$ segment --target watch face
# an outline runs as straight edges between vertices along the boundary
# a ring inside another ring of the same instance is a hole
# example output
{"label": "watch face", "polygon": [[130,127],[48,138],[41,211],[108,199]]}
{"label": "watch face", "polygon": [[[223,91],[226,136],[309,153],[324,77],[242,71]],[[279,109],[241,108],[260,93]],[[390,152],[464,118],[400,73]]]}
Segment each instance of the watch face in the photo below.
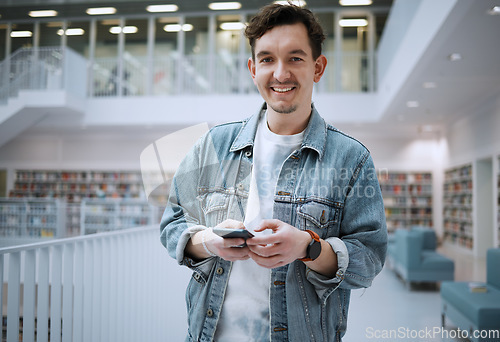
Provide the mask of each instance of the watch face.
{"label": "watch face", "polygon": [[313,240],[309,246],[308,251],[308,256],[313,260],[315,260],[321,253],[321,243],[322,242]]}

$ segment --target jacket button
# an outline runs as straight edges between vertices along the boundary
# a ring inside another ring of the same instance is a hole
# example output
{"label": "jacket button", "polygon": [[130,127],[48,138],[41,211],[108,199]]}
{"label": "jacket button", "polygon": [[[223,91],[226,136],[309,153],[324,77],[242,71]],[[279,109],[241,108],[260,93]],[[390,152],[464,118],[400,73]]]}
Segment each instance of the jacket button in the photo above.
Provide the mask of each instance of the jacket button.
{"label": "jacket button", "polygon": [[251,150],[247,150],[246,152],[245,150],[245,156],[249,158],[252,156],[252,151]]}
{"label": "jacket button", "polygon": [[207,311],[207,315],[208,317],[212,317],[213,315],[213,310],[212,309],[208,309]]}
{"label": "jacket button", "polygon": [[201,276],[199,275],[201,274],[195,273],[194,276],[195,279],[198,280],[199,280]]}
{"label": "jacket button", "polygon": [[216,272],[218,275],[222,275],[224,273],[224,269],[222,267],[218,267],[220,268],[217,268]]}
{"label": "jacket button", "polygon": [[244,190],[244,184],[243,183],[239,183],[237,186],[238,190],[242,190],[240,191]]}

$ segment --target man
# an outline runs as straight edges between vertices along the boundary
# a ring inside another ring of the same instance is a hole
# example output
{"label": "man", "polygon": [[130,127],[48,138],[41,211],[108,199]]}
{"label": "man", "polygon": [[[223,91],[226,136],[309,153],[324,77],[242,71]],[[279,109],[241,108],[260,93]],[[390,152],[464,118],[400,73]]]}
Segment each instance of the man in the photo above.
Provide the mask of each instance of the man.
{"label": "man", "polygon": [[[248,62],[249,71],[265,103],[259,112],[247,120],[216,126],[198,141],[176,172],[168,204],[161,222],[161,241],[180,264],[192,268],[193,274],[186,295],[188,310],[188,341],[340,341],[345,333],[350,290],[369,286],[382,267],[385,259],[387,235],[382,197],[369,151],[360,143],[325,123],[312,104],[313,84],[321,79],[327,63],[320,50],[324,37],[321,27],[309,10],[294,6],[273,4],[265,7],[250,22],[245,32],[252,48],[252,56]],[[256,236],[245,241],[240,238],[225,239],[213,233],[213,228],[247,228]]]}

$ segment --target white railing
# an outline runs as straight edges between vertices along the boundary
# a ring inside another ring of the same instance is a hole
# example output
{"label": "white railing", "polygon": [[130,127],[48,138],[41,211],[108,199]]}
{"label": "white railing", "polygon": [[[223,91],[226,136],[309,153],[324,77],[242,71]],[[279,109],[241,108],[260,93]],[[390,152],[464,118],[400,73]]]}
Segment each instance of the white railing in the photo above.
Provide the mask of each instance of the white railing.
{"label": "white railing", "polygon": [[[188,55],[180,59],[175,55],[165,56],[154,58],[152,62],[152,71],[148,69],[148,59],[144,57],[132,57],[128,55],[123,61],[123,70],[121,79],[117,72],[118,66],[117,58],[96,58],[92,69],[93,88],[91,93],[93,97],[159,95],[174,95],[185,94],[194,95],[217,94],[240,94],[257,93],[256,89],[247,70],[247,57],[222,53],[212,57],[208,55]],[[327,53],[328,63],[324,76],[317,87],[317,91],[322,93],[345,92],[375,92],[375,61],[370,61],[370,53],[355,51],[351,52],[345,51],[341,53]],[[151,94],[147,94],[147,89],[151,89]],[[340,73],[340,77],[336,76],[336,72]],[[119,88],[120,84],[122,89],[120,94]],[[149,88],[147,82],[151,82]],[[338,62],[340,67],[336,68]]]}
{"label": "white railing", "polygon": [[6,335],[2,332],[2,341],[90,341],[94,342],[131,341],[182,341],[186,333],[186,318],[182,292],[190,273],[177,265],[169,256],[159,241],[159,226],[150,226],[52,241],[22,246],[0,249],[0,285],[0,300],[3,320],[6,324]]}
{"label": "white railing", "polygon": [[86,63],[84,59],[69,48],[53,47],[41,47],[39,48],[22,48],[0,63],[0,104],[5,103],[9,98],[16,97],[21,90],[57,90],[64,89],[76,95],[83,97],[85,94],[87,84],[86,71]]}

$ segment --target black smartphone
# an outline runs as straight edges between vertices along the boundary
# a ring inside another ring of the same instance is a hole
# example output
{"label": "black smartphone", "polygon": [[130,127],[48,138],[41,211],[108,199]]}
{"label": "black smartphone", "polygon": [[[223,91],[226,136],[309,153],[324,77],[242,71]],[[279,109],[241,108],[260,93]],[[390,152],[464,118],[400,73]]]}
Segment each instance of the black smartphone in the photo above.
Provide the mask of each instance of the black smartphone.
{"label": "black smartphone", "polygon": [[249,231],[245,229],[240,229],[224,228],[214,227],[213,230],[214,233],[224,238],[242,238],[246,240],[247,239],[254,237],[254,235]]}

